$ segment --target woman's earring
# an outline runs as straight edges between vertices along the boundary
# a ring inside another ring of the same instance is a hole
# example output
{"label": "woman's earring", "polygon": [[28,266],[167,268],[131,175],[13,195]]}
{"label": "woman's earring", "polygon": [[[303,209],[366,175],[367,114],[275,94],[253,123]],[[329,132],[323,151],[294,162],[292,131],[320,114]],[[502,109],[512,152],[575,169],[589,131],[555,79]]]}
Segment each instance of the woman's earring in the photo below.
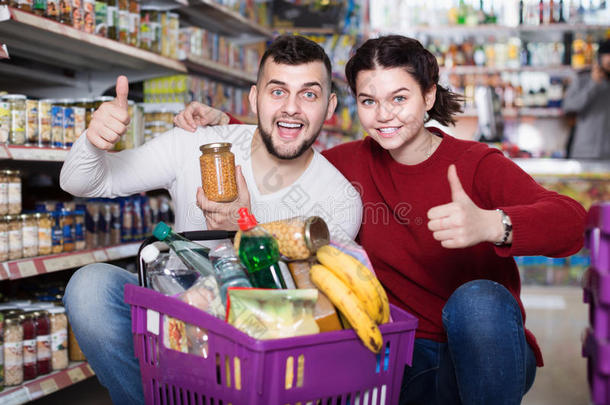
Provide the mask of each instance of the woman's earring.
{"label": "woman's earring", "polygon": [[429,119],[430,118],[428,113],[427,110],[424,114],[424,122],[427,122]]}

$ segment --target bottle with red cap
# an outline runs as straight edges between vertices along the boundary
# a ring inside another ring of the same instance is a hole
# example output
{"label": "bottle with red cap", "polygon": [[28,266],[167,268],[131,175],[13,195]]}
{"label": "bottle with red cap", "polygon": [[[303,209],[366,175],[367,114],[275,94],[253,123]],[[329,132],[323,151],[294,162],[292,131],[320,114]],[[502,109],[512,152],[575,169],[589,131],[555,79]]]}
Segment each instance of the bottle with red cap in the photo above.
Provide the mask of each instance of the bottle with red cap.
{"label": "bottle with red cap", "polygon": [[239,242],[239,257],[246,268],[252,285],[257,288],[262,288],[285,289],[286,285],[282,276],[278,263],[280,257],[278,245],[275,239],[263,228],[259,226],[254,216],[244,207],[239,210],[240,217],[238,221],[239,226],[242,231],[241,238]]}

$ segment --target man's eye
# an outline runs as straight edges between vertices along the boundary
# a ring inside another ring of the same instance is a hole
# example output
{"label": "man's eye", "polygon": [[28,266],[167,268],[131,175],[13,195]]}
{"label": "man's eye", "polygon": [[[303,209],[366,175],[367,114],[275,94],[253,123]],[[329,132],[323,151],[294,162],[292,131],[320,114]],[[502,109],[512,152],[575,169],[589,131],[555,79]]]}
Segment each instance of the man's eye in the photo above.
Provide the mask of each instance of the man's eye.
{"label": "man's eye", "polygon": [[313,92],[312,92],[309,91],[304,93],[304,96],[309,99],[313,99],[317,98],[317,95]]}
{"label": "man's eye", "polygon": [[272,95],[276,96],[280,96],[284,93],[283,90],[277,89],[276,89],[272,91]]}

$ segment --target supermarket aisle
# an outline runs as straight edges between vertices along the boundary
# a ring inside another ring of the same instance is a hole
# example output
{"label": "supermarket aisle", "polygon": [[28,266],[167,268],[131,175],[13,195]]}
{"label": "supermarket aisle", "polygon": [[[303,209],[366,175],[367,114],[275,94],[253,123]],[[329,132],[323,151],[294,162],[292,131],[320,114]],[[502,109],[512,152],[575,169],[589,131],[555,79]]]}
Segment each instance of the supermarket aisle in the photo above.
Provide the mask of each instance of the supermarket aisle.
{"label": "supermarket aisle", "polygon": [[581,334],[588,321],[588,306],[583,303],[582,298],[583,293],[581,287],[551,287],[523,286],[522,297],[527,313],[527,326],[535,334],[542,350],[546,366],[538,369],[537,375],[534,385],[523,401],[522,405],[587,405],[591,402],[586,377],[586,361],[581,355]]}

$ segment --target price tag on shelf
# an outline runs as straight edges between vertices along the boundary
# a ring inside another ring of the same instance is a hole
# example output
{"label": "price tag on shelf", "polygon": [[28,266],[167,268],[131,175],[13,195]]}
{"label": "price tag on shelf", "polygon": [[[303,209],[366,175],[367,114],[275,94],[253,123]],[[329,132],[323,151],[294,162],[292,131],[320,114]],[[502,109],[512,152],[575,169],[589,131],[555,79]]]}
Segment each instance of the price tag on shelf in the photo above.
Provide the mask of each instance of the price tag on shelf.
{"label": "price tag on shelf", "polygon": [[67,373],[72,383],[76,383],[85,379],[86,379],[86,377],[83,371],[80,366],[67,371]]}
{"label": "price tag on shelf", "polygon": [[11,155],[13,159],[18,160],[51,161],[64,161],[68,151],[63,149],[43,148],[32,148],[17,146],[10,146],[9,149]]}
{"label": "price tag on shelf", "polygon": [[90,252],[85,253],[77,253],[58,257],[44,260],[43,262],[46,272],[52,272],[67,269],[84,266],[84,265],[94,263],[95,261],[94,257]]}
{"label": "price tag on shelf", "polygon": [[109,260],[113,260],[123,258],[134,256],[138,253],[139,243],[131,243],[129,244],[123,245],[107,248],[106,251]]}
{"label": "price tag on shelf", "polygon": [[8,153],[8,149],[5,146],[1,145],[0,146],[0,159],[10,159],[11,157],[12,156]]}
{"label": "price tag on shelf", "polygon": [[104,250],[96,250],[92,252],[93,254],[93,256],[96,262],[103,262],[108,260],[108,258]]}
{"label": "price tag on shelf", "polygon": [[45,380],[40,383],[40,388],[44,395],[47,395],[54,392],[59,390],[57,383],[53,377],[52,377]]}
{"label": "price tag on shelf", "polygon": [[18,262],[17,265],[20,275],[16,275],[24,278],[27,277],[34,276],[38,274],[35,264],[33,260],[27,260],[29,261]]}
{"label": "price tag on shelf", "polygon": [[32,400],[28,390],[25,386],[11,392],[10,391],[6,393],[0,393],[0,402],[4,405],[4,404],[9,405],[14,405],[23,404]]}

